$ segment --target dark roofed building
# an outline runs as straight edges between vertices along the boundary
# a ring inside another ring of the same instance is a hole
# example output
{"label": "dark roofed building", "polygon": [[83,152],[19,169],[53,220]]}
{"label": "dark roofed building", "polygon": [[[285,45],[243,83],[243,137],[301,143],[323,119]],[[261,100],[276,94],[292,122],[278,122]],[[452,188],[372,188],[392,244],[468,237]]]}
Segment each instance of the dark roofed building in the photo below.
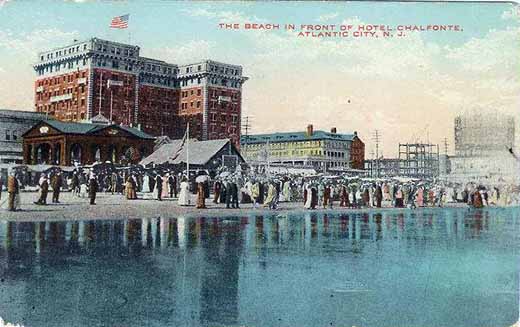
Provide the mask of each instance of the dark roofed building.
{"label": "dark roofed building", "polygon": [[351,134],[339,134],[335,127],[328,132],[313,129],[313,125],[308,125],[306,131],[289,132],[266,134],[261,134],[242,136],[241,143],[241,147],[242,153],[248,162],[254,165],[268,163],[295,166],[300,166],[312,168],[319,170],[336,169],[364,169],[364,144],[355,132]]}
{"label": "dark roofed building", "polygon": [[23,159],[22,134],[38,122],[46,119],[46,115],[42,113],[27,111],[0,109],[0,164],[5,163],[22,163]]}
{"label": "dark roofed building", "polygon": [[151,154],[139,163],[145,166],[152,165],[185,165],[188,160],[188,146],[189,148],[189,163],[191,168],[196,169],[201,169],[214,170],[223,165],[227,166],[230,169],[234,169],[239,164],[243,164],[246,162],[230,139],[221,139],[205,141],[198,141],[195,139],[191,139],[182,146],[182,140],[174,140],[164,144]]}
{"label": "dark roofed building", "polygon": [[131,163],[137,163],[143,158],[153,152],[155,138],[137,129],[125,126],[87,123],[76,123],[51,120],[39,122],[23,134],[23,144],[24,164],[51,164],[67,166],[76,164],[91,164],[95,162],[107,162],[126,164]]}

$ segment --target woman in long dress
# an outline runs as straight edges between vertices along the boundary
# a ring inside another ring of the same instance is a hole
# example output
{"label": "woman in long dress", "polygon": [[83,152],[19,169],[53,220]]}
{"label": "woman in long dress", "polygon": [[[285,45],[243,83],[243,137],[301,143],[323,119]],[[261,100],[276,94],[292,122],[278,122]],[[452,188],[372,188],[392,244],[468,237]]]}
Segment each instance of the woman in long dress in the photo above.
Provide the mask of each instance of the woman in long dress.
{"label": "woman in long dress", "polygon": [[143,178],[143,182],[142,191],[144,193],[148,193],[150,192],[149,177],[147,173]]}
{"label": "woman in long dress", "polygon": [[164,198],[168,198],[169,196],[169,185],[168,180],[169,178],[169,174],[167,173],[163,179],[162,186],[162,192],[161,197]]}
{"label": "woman in long dress", "polygon": [[178,200],[178,204],[182,206],[186,206],[190,204],[189,185],[186,178],[184,176],[180,184],[180,190]]}
{"label": "woman in long dress", "polygon": [[198,182],[197,185],[197,199],[196,208],[198,209],[202,209],[206,208],[205,203],[205,190],[204,183],[200,182]]}
{"label": "woman in long dress", "polygon": [[129,176],[126,181],[125,187],[125,191],[126,199],[130,200],[134,199],[133,192],[134,194],[134,184],[131,176]]}
{"label": "woman in long dress", "polygon": [[305,199],[304,207],[307,209],[311,209],[312,201],[312,194],[311,185],[310,183],[306,185],[305,184],[304,195],[304,201]]}
{"label": "woman in long dress", "polygon": [[267,196],[264,202],[264,207],[271,207],[272,203],[274,200],[275,192],[275,188],[271,181],[268,185],[268,189]]}
{"label": "woman in long dress", "polygon": [[283,185],[283,191],[282,191],[284,199],[286,202],[290,202],[292,201],[291,196],[291,190],[290,183],[287,179]]}
{"label": "woman in long dress", "polygon": [[421,187],[419,187],[417,191],[416,198],[417,207],[423,207],[424,203],[424,193],[422,185]]}

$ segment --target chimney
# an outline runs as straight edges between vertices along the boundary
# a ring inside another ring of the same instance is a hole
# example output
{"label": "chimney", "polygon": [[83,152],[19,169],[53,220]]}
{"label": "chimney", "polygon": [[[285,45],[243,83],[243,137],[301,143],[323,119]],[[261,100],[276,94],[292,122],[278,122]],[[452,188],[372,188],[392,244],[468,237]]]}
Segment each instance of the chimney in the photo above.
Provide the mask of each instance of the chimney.
{"label": "chimney", "polygon": [[336,127],[332,127],[330,133],[335,134],[337,133],[337,131]]}
{"label": "chimney", "polygon": [[311,124],[307,125],[307,136],[309,136],[309,137],[313,135],[313,126],[314,125]]}

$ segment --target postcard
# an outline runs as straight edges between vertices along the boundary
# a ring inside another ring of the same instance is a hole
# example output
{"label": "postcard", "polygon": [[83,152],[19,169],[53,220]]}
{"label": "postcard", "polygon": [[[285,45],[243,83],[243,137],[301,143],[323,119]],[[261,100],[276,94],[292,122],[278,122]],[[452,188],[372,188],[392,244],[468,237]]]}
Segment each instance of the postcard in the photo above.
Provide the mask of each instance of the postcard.
{"label": "postcard", "polygon": [[520,74],[520,8],[513,2],[275,1],[193,1],[0,0],[0,326],[49,327],[115,326],[288,327],[449,327],[519,326],[520,160],[519,134]]}

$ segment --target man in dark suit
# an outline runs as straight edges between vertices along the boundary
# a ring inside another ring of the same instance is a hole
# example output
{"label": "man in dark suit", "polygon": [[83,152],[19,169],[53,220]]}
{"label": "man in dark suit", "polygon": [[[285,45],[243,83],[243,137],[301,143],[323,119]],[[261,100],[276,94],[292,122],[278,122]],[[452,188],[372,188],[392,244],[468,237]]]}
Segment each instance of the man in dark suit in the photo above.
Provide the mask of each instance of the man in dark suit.
{"label": "man in dark suit", "polygon": [[53,176],[51,183],[53,190],[52,202],[55,203],[59,203],[59,196],[62,185],[62,178],[61,173],[58,172],[58,173]]}
{"label": "man in dark suit", "polygon": [[168,179],[170,198],[174,198],[173,197],[177,198],[177,180],[176,176],[172,173],[168,178]]}
{"label": "man in dark suit", "polygon": [[232,182],[231,186],[232,192],[232,208],[239,208],[238,197],[238,187],[236,182]]}
{"label": "man in dark suit", "polygon": [[95,174],[91,174],[89,181],[89,191],[90,205],[95,205],[96,203],[95,204],[96,195],[98,191],[99,185],[96,178]]}
{"label": "man in dark suit", "polygon": [[156,186],[157,192],[157,199],[160,201],[162,201],[162,186],[163,180],[160,174],[157,174],[155,181],[156,183],[155,188]]}
{"label": "man in dark suit", "polygon": [[233,188],[232,185],[231,181],[227,180],[225,183],[225,187],[226,191],[225,195],[226,199],[226,208],[231,208],[232,196],[233,191],[232,188]]}

